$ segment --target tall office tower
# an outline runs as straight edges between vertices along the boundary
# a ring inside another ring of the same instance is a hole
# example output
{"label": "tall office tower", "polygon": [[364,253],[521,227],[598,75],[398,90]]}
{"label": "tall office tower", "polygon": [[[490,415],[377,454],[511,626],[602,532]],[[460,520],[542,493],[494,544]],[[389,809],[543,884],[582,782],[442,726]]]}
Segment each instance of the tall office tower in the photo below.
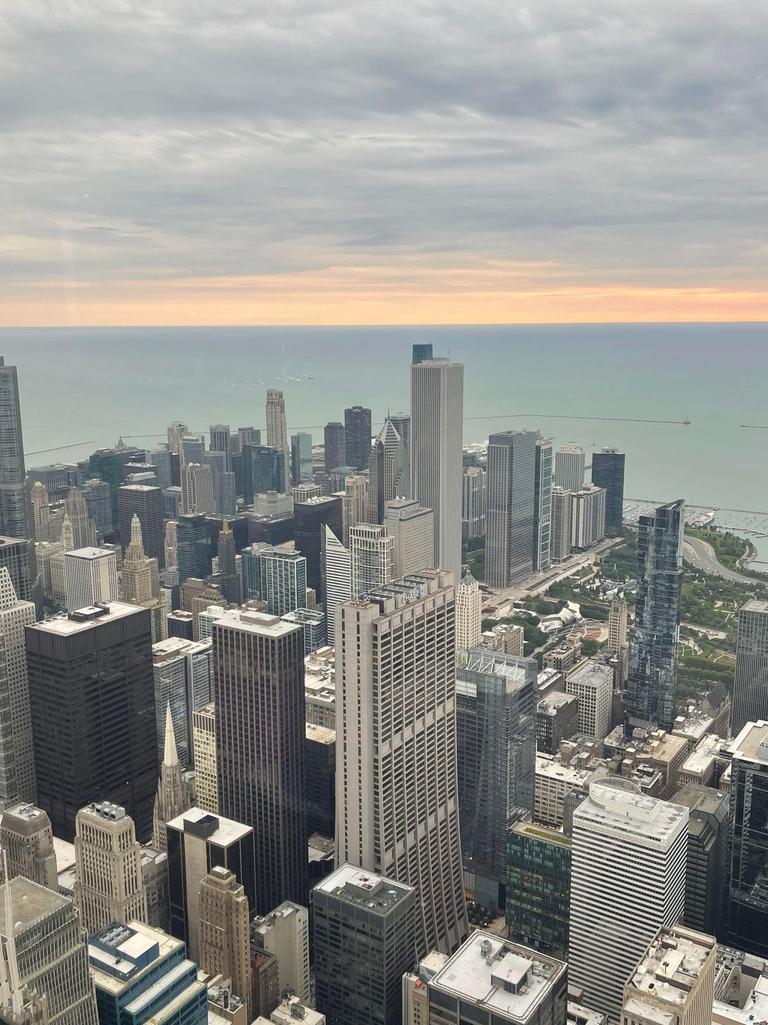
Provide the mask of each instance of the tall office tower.
{"label": "tall office tower", "polygon": [[638,540],[638,585],[634,623],[630,632],[629,670],[625,701],[625,716],[629,726],[652,724],[671,732],[675,716],[676,676],[680,613],[679,609],[682,573],[682,542],[685,518],[685,504],[682,499],[657,508],[654,514],[640,517]]}
{"label": "tall office tower", "polygon": [[304,650],[305,656],[314,652],[328,643],[326,628],[325,613],[316,607],[311,608],[301,608],[285,614],[282,618],[293,624],[299,624],[302,629],[304,641]]}
{"label": "tall office tower", "polygon": [[0,849],[5,852],[7,860],[7,873],[9,880],[20,875],[52,890],[58,890],[57,865],[50,819],[45,812],[29,803],[20,803],[5,809],[0,824]]}
{"label": "tall office tower", "polygon": [[365,476],[356,474],[346,477],[344,491],[341,496],[342,506],[343,541],[347,546],[349,543],[349,532],[352,527],[363,522],[369,522],[368,517],[369,501],[368,480]]}
{"label": "tall office tower", "polygon": [[176,528],[176,553],[180,584],[190,577],[204,579],[211,574],[211,562],[210,543],[205,515],[182,515],[178,517]]}
{"label": "tall office tower", "polygon": [[568,558],[571,552],[571,532],[573,493],[553,485],[551,493],[551,562],[560,562]]}
{"label": "tall office tower", "polygon": [[[455,595],[451,573],[427,570],[420,575],[397,581],[336,609],[336,694],[338,722],[357,723],[357,728],[341,731],[337,743],[337,863],[348,862],[418,888],[420,933],[416,946],[421,956],[436,946],[445,951],[454,949],[467,933],[462,872],[455,751],[456,721],[455,668]],[[403,780],[430,780],[433,785],[417,789],[401,786]],[[383,829],[373,828],[377,814],[382,814]]]}
{"label": "tall office tower", "polygon": [[253,943],[264,951],[275,956],[279,966],[279,992],[291,990],[305,1003],[311,999],[310,962],[309,955],[309,915],[306,906],[289,901],[285,901],[263,916],[258,916],[252,921],[251,932]]}
{"label": "tall office tower", "polygon": [[195,785],[197,806],[205,811],[217,815],[219,810],[218,797],[218,774],[216,748],[216,715],[215,704],[213,702],[192,712],[192,736],[195,773]]}
{"label": "tall office tower", "polygon": [[768,722],[746,723],[731,745],[730,826],[730,862],[726,888],[725,940],[729,945],[761,957],[768,957],[768,892],[765,881],[768,876],[768,731]]}
{"label": "tall office tower", "polygon": [[196,804],[195,784],[184,771],[177,752],[170,706],[166,704],[164,748],[153,812],[153,847],[161,853],[167,851],[167,822],[176,818]]}
{"label": "tall office tower", "polygon": [[118,593],[117,560],[114,550],[102,548],[87,548],[66,552],[64,559],[66,601],[67,607],[71,612],[102,602],[107,602],[117,599]]}
{"label": "tall office tower", "polygon": [[612,448],[605,448],[601,451],[592,453],[592,483],[606,491],[606,527],[613,531],[621,530],[623,522],[623,507],[625,464],[625,455]]}
{"label": "tall office tower", "polygon": [[26,628],[28,670],[39,806],[49,814],[55,835],[70,841],[74,835],[76,814],[88,801],[107,799],[122,805],[134,819],[141,840],[151,836],[152,810],[158,773],[154,705],[150,620],[149,611],[117,602],[107,607],[85,609]]}
{"label": "tall office tower", "polygon": [[173,636],[154,644],[152,648],[156,714],[155,718],[158,758],[162,760],[166,739],[166,707],[170,706],[177,752],[183,767],[191,768],[193,764],[191,730],[193,711],[211,702],[213,689],[212,653],[210,640],[195,641],[177,636]]}
{"label": "tall office tower", "polygon": [[572,495],[571,530],[571,545],[573,549],[582,550],[587,548],[603,539],[605,535],[605,491],[590,484],[585,484],[582,490]]}
{"label": "tall office tower", "polygon": [[[409,413],[401,412],[387,413],[386,420],[392,424],[397,432],[403,444],[410,459],[411,423],[411,418]],[[404,485],[410,486],[410,475],[404,482]]]}
{"label": "tall office tower", "polygon": [[728,852],[729,799],[727,792],[688,782],[672,798],[673,803],[689,808],[689,823],[684,924],[690,928],[713,934],[721,931],[723,899],[726,879]]}
{"label": "tall office tower", "polygon": [[643,954],[624,987],[621,1025],[710,1025],[712,1020],[717,956],[717,945],[714,937],[675,924],[668,928],[660,929]]}
{"label": "tall office tower", "polygon": [[4,955],[0,961],[0,1020],[15,1025],[99,1025],[93,985],[89,972],[87,950],[79,918],[72,900],[20,875],[0,887],[0,942]]}
{"label": "tall office tower", "polygon": [[34,603],[18,600],[7,566],[0,566],[0,810],[19,801],[34,801],[36,796],[36,784],[26,651],[25,628],[35,623],[37,618]]}
{"label": "tall office tower", "polygon": [[[291,488],[291,495],[294,502],[301,502],[313,497],[317,497],[322,495],[322,490],[319,485],[312,482],[303,482]],[[361,479],[356,477],[351,479]]]}
{"label": "tall office tower", "polygon": [[345,429],[344,424],[337,422],[330,422],[325,425],[324,432],[324,464],[326,473],[330,473],[335,468],[344,464],[345,460],[346,446]]}
{"label": "tall office tower", "polygon": [[457,659],[461,657],[461,653],[477,646],[481,643],[482,629],[482,596],[477,582],[468,570],[461,582],[456,589],[456,621],[455,630]]}
{"label": "tall office tower", "polygon": [[251,426],[244,427],[238,427],[237,431],[239,442],[238,448],[242,451],[244,444],[261,445],[261,430]]}
{"label": "tall office tower", "polygon": [[562,961],[501,938],[497,934],[477,929],[462,946],[427,982],[429,1022],[457,1020],[475,1021],[492,1019],[495,1025],[557,1025],[566,1021],[568,978],[567,965]]}
{"label": "tall office tower", "polygon": [[467,542],[477,537],[485,536],[486,526],[487,492],[487,475],[485,470],[476,466],[471,466],[463,469],[462,518],[462,540]]}
{"label": "tall office tower", "polygon": [[323,496],[309,499],[305,502],[294,503],[294,532],[296,549],[304,555],[307,561],[307,585],[315,590],[318,600],[324,597],[324,583],[322,569],[322,549],[323,527],[327,526],[340,539],[343,533],[342,504],[340,496]]}
{"label": "tall office tower", "polygon": [[210,465],[197,463],[184,464],[181,469],[182,491],[182,512],[187,515],[202,514],[213,514],[217,511],[214,496],[212,469]]}
{"label": "tall office tower", "polygon": [[530,819],[533,810],[536,749],[536,690],[537,664],[534,659],[521,659],[477,647],[466,653],[459,661],[456,673],[456,708],[459,806],[461,814],[461,834],[465,871],[479,904],[504,909],[506,898],[507,831],[516,820]]}
{"label": "tall office tower", "polygon": [[80,489],[86,503],[88,515],[95,525],[98,533],[106,537],[112,532],[114,525],[112,509],[113,494],[109,484],[95,477],[84,482]]}
{"label": "tall office tower", "polygon": [[387,419],[382,430],[369,449],[368,467],[369,471],[368,517],[370,522],[382,523],[384,519],[386,503],[392,499],[410,496],[410,466],[407,448],[391,421]]}
{"label": "tall office tower", "polygon": [[125,466],[131,462],[144,462],[146,455],[144,450],[126,446],[112,448],[99,449],[89,457],[88,474],[92,477],[97,477],[110,486],[112,523],[117,523],[117,488],[124,482],[126,473]]}
{"label": "tall office tower", "polygon": [[217,424],[209,426],[209,439],[210,441],[209,450],[224,453],[225,457],[225,467],[226,471],[231,471],[231,442],[230,425]]}
{"label": "tall office tower", "polygon": [[157,485],[162,489],[169,487],[173,484],[171,465],[172,456],[166,445],[164,445],[150,451],[148,455],[149,462],[156,467]]}
{"label": "tall office tower", "polygon": [[174,520],[170,520],[165,524],[164,541],[164,566],[169,569],[177,567],[177,522]]}
{"label": "tall office tower", "polygon": [[146,607],[159,603],[159,579],[157,561],[146,556],[144,549],[142,530],[138,516],[134,514],[131,526],[131,540],[127,547],[120,577],[122,596],[124,601]]}
{"label": "tall office tower", "polygon": [[746,723],[768,719],[768,601],[754,598],[747,601],[739,610],[736,649],[736,661],[731,718],[731,735],[736,738]]}
{"label": "tall office tower", "polygon": [[51,501],[59,502],[65,499],[71,487],[79,487],[83,476],[78,466],[71,464],[53,464],[45,466],[29,468],[27,476],[30,481],[41,481],[47,489]]}
{"label": "tall office tower", "polygon": [[335,829],[335,755],[336,730],[313,723],[307,723],[305,735],[305,771],[306,781],[305,808],[306,830],[308,835],[319,834],[324,837],[333,838]]}
{"label": "tall office tower", "polygon": [[31,501],[33,520],[34,539],[38,542],[52,541],[51,533],[50,510],[50,504],[48,492],[43,482],[37,481],[33,485],[31,491]]}
{"label": "tall office tower", "polygon": [[246,610],[228,610],[213,623],[213,656],[215,668],[218,745],[219,802],[223,813],[255,829],[258,872],[255,907],[262,914],[285,899],[304,900],[306,883],[306,849],[303,808],[304,764],[304,667],[303,630],[274,617]]}
{"label": "tall office tower", "polygon": [[393,551],[394,539],[387,535],[384,526],[364,523],[352,527],[350,531],[351,581],[353,598],[364,592],[389,583],[393,576]]}
{"label": "tall office tower", "polygon": [[535,542],[534,555],[534,569],[541,572],[551,565],[551,503],[553,456],[553,441],[537,434],[535,446],[535,480],[534,503]]}
{"label": "tall office tower", "polygon": [[582,448],[570,442],[556,451],[555,456],[554,482],[555,486],[577,493],[583,489],[585,478],[585,454]]}
{"label": "tall office tower", "polygon": [[231,990],[241,998],[248,1009],[251,1004],[251,977],[250,958],[249,905],[243,887],[237,880],[233,872],[221,866],[214,866],[201,881],[199,901],[200,910],[199,921],[198,961],[200,969],[210,976],[221,975],[223,979],[230,979]]}
{"label": "tall office tower", "polygon": [[32,536],[27,494],[24,483],[26,477],[17,373],[16,366],[5,366],[4,357],[0,356],[0,533],[14,538],[28,538]]}
{"label": "tall office tower", "polygon": [[360,470],[368,467],[372,438],[371,409],[357,405],[345,409],[344,414],[345,442],[345,464]]}
{"label": "tall office tower", "polygon": [[181,421],[175,421],[169,425],[166,432],[168,449],[170,453],[179,454],[181,451],[181,441],[188,433],[189,427]]}
{"label": "tall office tower", "polygon": [[283,493],[288,493],[290,489],[289,451],[285,404],[282,390],[268,389],[266,400],[266,412],[267,446],[277,449],[283,456],[283,480],[280,489]]}
{"label": "tall office tower", "polygon": [[317,1009],[325,1014],[329,1025],[356,1025],[364,1021],[392,1025],[401,1025],[401,977],[416,961],[420,929],[417,891],[412,886],[348,864],[343,864],[318,884],[311,892]]}
{"label": "tall office tower", "polygon": [[242,470],[242,494],[247,506],[253,503],[255,495],[273,491],[281,494],[285,493],[285,478],[286,456],[283,451],[271,447],[245,444],[240,459]]}
{"label": "tall office tower", "polygon": [[628,650],[628,608],[626,600],[622,593],[612,599],[608,620],[608,646],[612,651],[620,652]]}
{"label": "tall office tower", "polygon": [[614,674],[610,665],[588,659],[577,666],[566,675],[566,693],[578,697],[578,732],[601,741],[608,735],[612,721],[612,701],[614,685]]}
{"label": "tall office tower", "polygon": [[228,521],[224,519],[222,530],[218,533],[218,573],[217,580],[223,596],[227,602],[239,605],[243,599],[243,590],[241,577],[237,570],[235,537]]}
{"label": "tall office tower", "polygon": [[19,600],[36,602],[36,607],[39,599],[39,590],[37,586],[37,568],[35,556],[35,546],[33,541],[0,536],[0,567],[4,567],[8,570],[14,589]]}
{"label": "tall office tower", "polygon": [[529,577],[533,573],[537,533],[534,516],[535,492],[536,434],[531,430],[500,432],[489,436],[486,529],[486,580],[492,587],[505,588]]}
{"label": "tall office tower", "polygon": [[131,523],[134,515],[138,517],[141,527],[145,552],[149,557],[157,559],[159,568],[165,567],[164,534],[164,503],[162,491],[159,487],[137,484],[118,487],[118,504],[120,537],[124,550],[131,539]]}
{"label": "tall office tower", "polygon": [[141,849],[136,837],[133,821],[123,807],[107,802],[102,802],[85,806],[77,814],[75,839],[76,877],[74,896],[83,927],[88,934],[93,934],[112,922],[124,923],[135,919],[147,921],[147,898],[142,873]]}
{"label": "tall office tower", "polygon": [[589,783],[589,796],[573,812],[569,955],[570,983],[584,991],[589,1006],[616,1022],[621,1014],[624,983],[659,928],[677,923],[684,912],[688,819],[688,809],[643,795],[639,787],[626,779],[611,777]]}
{"label": "tall office tower", "polygon": [[164,932],[138,921],[110,923],[96,935],[89,938],[88,948],[91,973],[94,981],[100,1023],[129,1023],[203,1025],[208,1023],[208,984],[198,977],[198,966],[188,958],[183,943]]}
{"label": "tall office tower", "polygon": [[432,510],[421,507],[415,499],[397,498],[386,503],[384,522],[387,534],[393,538],[393,575],[397,577],[406,576],[426,568],[434,568],[434,518]]}
{"label": "tall office tower", "polygon": [[197,960],[198,952],[200,913],[200,884],[203,877],[216,865],[230,870],[243,887],[250,907],[253,907],[256,875],[253,830],[248,825],[206,812],[195,806],[167,824],[170,926],[170,933],[185,942],[193,959]]}
{"label": "tall office tower", "polygon": [[571,865],[571,839],[561,831],[519,820],[508,831],[507,864],[507,891],[506,922],[510,939],[539,951],[563,959],[567,958]]}
{"label": "tall office tower", "polygon": [[273,616],[281,616],[296,609],[307,607],[307,560],[300,552],[286,548],[259,543],[244,549],[241,554],[246,600],[260,600],[266,602],[268,613]]}
{"label": "tall office tower", "polygon": [[215,512],[221,517],[233,517],[236,513],[236,495],[235,474],[227,470],[226,453],[215,451],[208,451],[203,454],[202,463],[210,468],[211,474]]}
{"label": "tall office tower", "polygon": [[205,452],[205,440],[202,435],[192,434],[186,434],[181,438],[179,453],[180,467],[194,463],[201,464],[203,461],[203,456]]}
{"label": "tall office tower", "polygon": [[313,481],[312,456],[312,435],[303,431],[291,436],[291,479],[293,484],[298,484],[304,481]]}
{"label": "tall office tower", "polygon": [[427,360],[433,360],[433,347],[432,343],[415,343],[412,347],[412,364],[417,364]]}
{"label": "tall office tower", "polygon": [[433,509],[434,517],[436,564],[441,568],[452,571],[456,580],[461,576],[462,439],[463,431],[463,365],[444,359],[432,359],[413,364],[411,368],[411,465],[412,483],[411,494],[421,506]]}
{"label": "tall office tower", "polygon": [[330,527],[324,524],[322,548],[324,588],[324,607],[328,642],[332,645],[336,644],[335,637],[337,611],[341,605],[352,597],[352,568],[351,555]]}
{"label": "tall office tower", "polygon": [[75,488],[71,488],[64,503],[64,510],[72,526],[74,548],[96,547],[97,538],[95,524],[89,519],[87,505],[85,499]]}

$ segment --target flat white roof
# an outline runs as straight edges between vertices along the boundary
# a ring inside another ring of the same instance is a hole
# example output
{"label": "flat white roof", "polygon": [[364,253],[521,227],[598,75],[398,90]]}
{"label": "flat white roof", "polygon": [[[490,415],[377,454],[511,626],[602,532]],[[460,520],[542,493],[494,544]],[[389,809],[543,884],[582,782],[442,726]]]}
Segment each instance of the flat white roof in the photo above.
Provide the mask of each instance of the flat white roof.
{"label": "flat white roof", "polygon": [[85,547],[80,549],[67,552],[65,554],[67,558],[74,558],[91,561],[100,559],[111,556],[116,556],[116,552],[111,549],[96,547]]}
{"label": "flat white roof", "polygon": [[[205,840],[222,846],[226,846],[244,837],[253,832],[252,827],[217,814],[213,816],[218,820],[218,828]],[[167,823],[168,827],[184,832],[184,821],[195,823],[212,814],[198,807],[189,809]]]}
{"label": "flat white roof", "polygon": [[590,783],[588,799],[582,802],[574,812],[574,823],[588,824],[601,824],[612,827],[619,827],[622,831],[655,840],[665,840],[671,838],[688,818],[688,809],[644,794],[637,785],[623,778],[613,776],[606,779],[595,780]]}
{"label": "flat white roof", "polygon": [[226,609],[215,619],[215,627],[220,627],[238,630],[263,636],[276,637],[286,636],[298,632],[303,632],[300,624],[293,624],[275,616],[251,610],[231,609]]}
{"label": "flat white roof", "polygon": [[[141,607],[127,604],[116,601],[108,601],[109,611],[101,615],[95,615],[90,619],[78,620],[72,619],[65,615],[34,624],[29,629],[38,630],[63,636],[69,636],[89,630],[101,624],[110,622],[133,615],[143,613],[147,611]],[[96,611],[94,607],[76,610],[74,612],[83,613]]]}

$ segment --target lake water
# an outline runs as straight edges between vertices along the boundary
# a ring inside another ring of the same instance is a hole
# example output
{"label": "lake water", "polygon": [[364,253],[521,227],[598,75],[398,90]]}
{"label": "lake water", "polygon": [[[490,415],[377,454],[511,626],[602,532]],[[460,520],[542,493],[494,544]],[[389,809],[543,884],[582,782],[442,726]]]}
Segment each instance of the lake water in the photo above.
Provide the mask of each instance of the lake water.
{"label": "lake water", "polygon": [[[122,437],[145,445],[163,439],[167,423],[178,418],[199,432],[212,423],[263,426],[265,389],[278,386],[285,392],[289,430],[309,429],[318,442],[324,422],[342,418],[345,405],[370,405],[376,423],[390,410],[408,409],[410,346],[417,341],[432,341],[436,353],[465,363],[465,443],[482,442],[491,431],[523,426],[540,429],[559,443],[574,441],[589,450],[609,444],[627,452],[626,496],[664,501],[682,496],[695,505],[751,511],[730,515],[746,526],[768,525],[767,430],[750,430],[740,424],[768,425],[768,324],[751,324],[494,326],[414,328],[55,328],[0,331],[0,353],[19,368],[26,451],[30,452],[66,445],[75,447],[28,456],[28,465],[77,459]],[[688,425],[634,422],[630,420],[691,421]],[[565,417],[615,417],[623,420],[572,420]]]}

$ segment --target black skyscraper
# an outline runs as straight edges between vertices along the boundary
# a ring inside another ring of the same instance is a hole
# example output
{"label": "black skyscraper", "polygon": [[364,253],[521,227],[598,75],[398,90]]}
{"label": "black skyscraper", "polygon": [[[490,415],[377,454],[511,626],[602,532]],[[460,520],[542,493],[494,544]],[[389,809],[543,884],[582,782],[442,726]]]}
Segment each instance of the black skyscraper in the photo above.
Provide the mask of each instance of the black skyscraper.
{"label": "black skyscraper", "polygon": [[31,538],[31,521],[27,496],[24,486],[25,466],[18,384],[16,367],[5,365],[4,358],[0,355],[0,534],[18,538]]}
{"label": "black skyscraper", "polygon": [[323,597],[322,560],[321,551],[322,527],[326,523],[338,538],[342,536],[342,508],[341,499],[337,496],[315,497],[305,502],[295,502],[294,507],[294,533],[296,550],[302,553],[307,561],[307,586],[315,589],[319,600]]}
{"label": "black skyscraper", "polygon": [[625,454],[612,449],[607,448],[592,454],[592,482],[597,486],[606,489],[606,527],[617,530],[621,530],[623,518],[623,506],[625,463]]}
{"label": "black skyscraper", "polygon": [[190,577],[204,579],[211,574],[211,550],[206,517],[202,514],[188,514],[177,517],[177,559],[180,584]]}
{"label": "black skyscraper", "polygon": [[325,425],[324,432],[324,464],[326,473],[330,473],[335,468],[345,464],[346,455],[345,426],[339,422],[330,422]]}
{"label": "black skyscraper", "polygon": [[242,494],[247,505],[253,504],[255,494],[262,494],[268,491],[283,492],[284,454],[277,449],[267,446],[244,444],[241,451],[242,471]]}
{"label": "black skyscraper", "polygon": [[371,433],[371,409],[360,406],[355,406],[345,409],[345,464],[356,469],[367,468],[368,464],[372,440]]}
{"label": "black skyscraper", "polygon": [[433,347],[432,343],[417,343],[412,345],[412,364],[417,364],[433,358]]}
{"label": "black skyscraper", "polygon": [[139,839],[149,840],[158,774],[150,614],[147,610],[120,603],[112,603],[33,625],[27,629],[27,657],[39,806],[48,813],[55,835],[73,841],[77,811],[91,801],[108,800],[123,806],[134,819]]}
{"label": "black skyscraper", "polygon": [[134,514],[138,516],[141,526],[145,555],[158,559],[158,567],[164,567],[164,539],[165,533],[163,513],[164,509],[164,501],[161,489],[155,486],[138,484],[121,486],[118,490],[118,500],[120,539],[124,551],[130,542],[131,534],[131,521]]}
{"label": "black skyscraper", "polygon": [[91,476],[95,476],[106,482],[111,487],[112,511],[112,520],[113,526],[118,524],[119,518],[117,489],[124,482],[126,474],[125,465],[132,462],[142,463],[146,461],[146,452],[141,449],[123,446],[110,449],[99,449],[90,456],[88,469]]}

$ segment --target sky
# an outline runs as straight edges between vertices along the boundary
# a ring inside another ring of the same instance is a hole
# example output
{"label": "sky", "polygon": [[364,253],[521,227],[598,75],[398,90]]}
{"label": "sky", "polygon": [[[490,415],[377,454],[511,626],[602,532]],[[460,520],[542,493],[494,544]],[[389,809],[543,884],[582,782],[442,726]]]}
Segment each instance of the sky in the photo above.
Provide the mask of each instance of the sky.
{"label": "sky", "polygon": [[188,324],[364,324],[768,320],[768,2],[760,0],[542,0],[521,5],[509,0],[109,0],[0,0],[0,326]]}

